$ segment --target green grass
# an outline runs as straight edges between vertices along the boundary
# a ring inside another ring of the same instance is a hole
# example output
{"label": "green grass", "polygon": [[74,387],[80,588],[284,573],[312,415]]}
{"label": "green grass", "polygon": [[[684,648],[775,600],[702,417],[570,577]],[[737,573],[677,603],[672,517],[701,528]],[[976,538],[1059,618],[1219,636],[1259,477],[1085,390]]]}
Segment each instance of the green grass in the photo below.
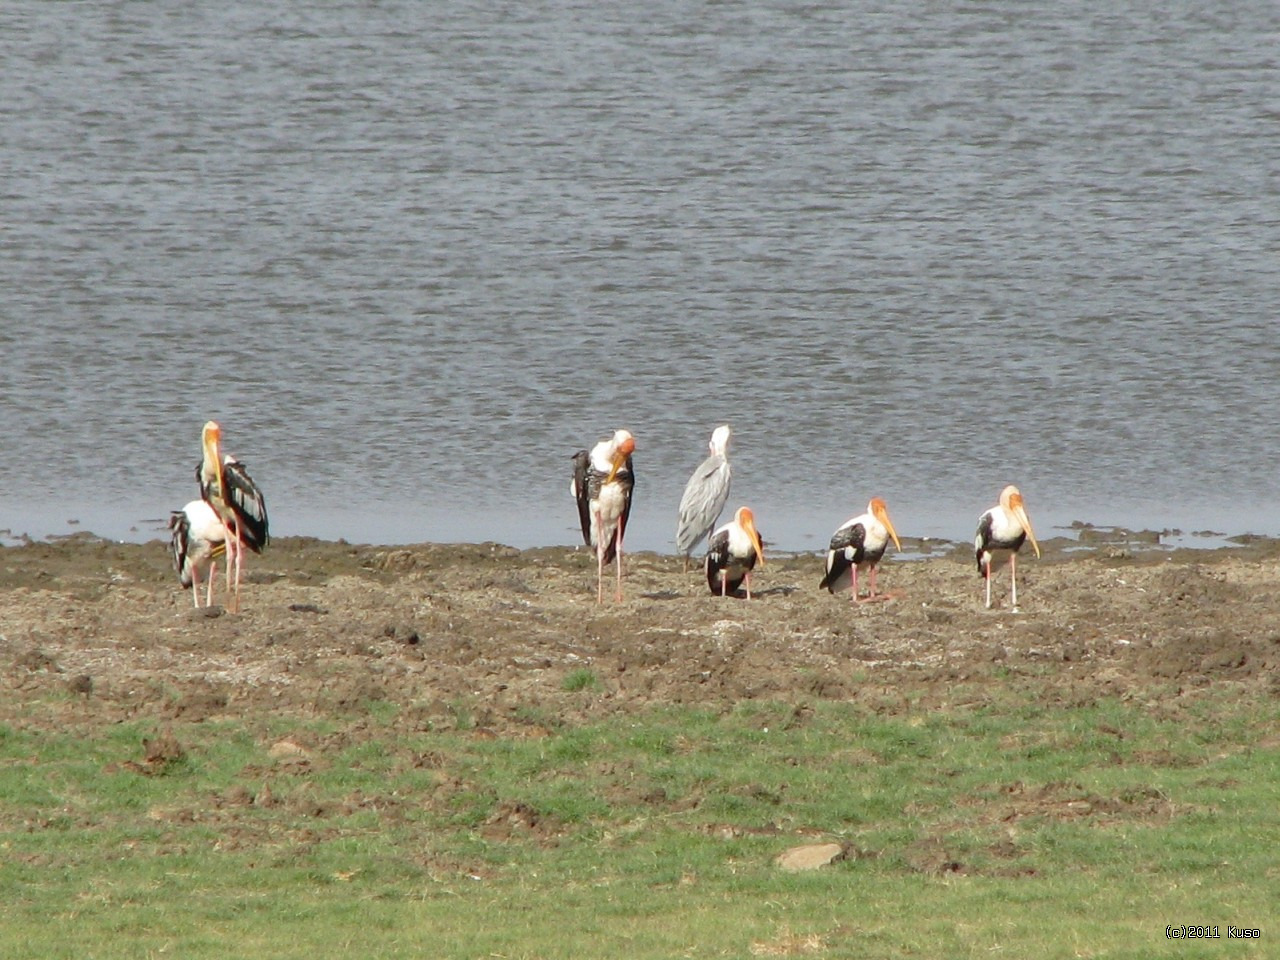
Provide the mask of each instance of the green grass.
{"label": "green grass", "polygon": [[578,668],[567,673],[562,683],[562,689],[569,692],[584,691],[594,692],[600,690],[602,686],[601,682],[594,672],[588,668]]}
{"label": "green grass", "polygon": [[[1115,699],[1072,709],[1045,706],[1032,691],[1010,692],[999,702],[941,712],[880,713],[853,704],[748,702],[729,710],[662,708],[531,737],[480,737],[467,722],[450,731],[404,732],[391,705],[305,727],[265,718],[260,728],[220,721],[171,726],[185,756],[141,773],[142,741],[163,732],[151,721],[82,730],[0,726],[0,957],[388,957],[629,958],[784,956],[860,957],[1256,957],[1276,955],[1275,890],[1280,882],[1280,757],[1276,704],[1216,695],[1175,713]],[[783,874],[772,863],[781,850],[813,838],[849,844],[848,859],[810,874]],[[1263,941],[1165,941],[1167,923],[1262,926]],[[285,734],[312,745],[307,763],[280,763],[269,750]]]}

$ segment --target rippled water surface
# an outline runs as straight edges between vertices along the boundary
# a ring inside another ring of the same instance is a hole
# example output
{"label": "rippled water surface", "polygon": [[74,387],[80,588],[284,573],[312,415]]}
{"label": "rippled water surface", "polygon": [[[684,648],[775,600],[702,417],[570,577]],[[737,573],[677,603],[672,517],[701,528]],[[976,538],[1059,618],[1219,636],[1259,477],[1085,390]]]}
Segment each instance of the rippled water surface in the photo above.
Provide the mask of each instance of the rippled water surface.
{"label": "rippled water surface", "polygon": [[900,533],[963,539],[1006,481],[1021,486],[1042,537],[1071,521],[1280,534],[1280,4],[1259,0],[1220,5],[991,2],[973,5],[754,2],[376,3],[15,2],[0,9],[0,527],[39,536],[77,529],[142,540],[193,493],[201,423],[214,417],[267,494],[274,531],[373,541],[500,540],[522,546],[575,541],[567,457],[622,425],[638,437],[632,547],[670,550],[679,492],[717,422],[734,425],[735,501],[752,504],[765,538],[787,549],[815,549],[874,493],[887,497]]}

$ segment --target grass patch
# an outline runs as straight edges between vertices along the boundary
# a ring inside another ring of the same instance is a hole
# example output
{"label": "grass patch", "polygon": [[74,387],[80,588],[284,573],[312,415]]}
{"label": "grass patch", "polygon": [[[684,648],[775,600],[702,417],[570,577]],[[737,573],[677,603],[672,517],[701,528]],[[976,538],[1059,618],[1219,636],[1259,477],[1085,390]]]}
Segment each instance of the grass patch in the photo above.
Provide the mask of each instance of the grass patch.
{"label": "grass patch", "polygon": [[595,672],[588,668],[577,668],[567,673],[562,682],[562,689],[568,692],[586,691],[593,692],[600,690],[602,685]]}
{"label": "grass patch", "polygon": [[[669,706],[531,736],[481,736],[461,702],[453,729],[404,732],[387,706],[367,718],[328,718],[302,731],[279,723],[122,724],[87,730],[0,727],[0,897],[6,905],[0,952],[5,957],[226,956],[306,957],[669,957],[673,956],[1048,957],[1167,955],[1164,925],[1181,921],[1268,927],[1275,885],[1274,842],[1280,835],[1280,763],[1274,702],[1208,696],[1166,720],[1119,698],[1074,708],[1046,706],[1031,692],[1009,691],[1000,702],[942,712],[879,713],[854,704],[750,702],[724,712]],[[772,863],[779,851],[817,838],[846,844],[847,858],[814,874],[783,874]],[[1183,942],[1178,957],[1262,957],[1263,942]],[[287,734],[309,747],[280,755],[271,746]],[[165,736],[174,741],[148,761],[148,745]]]}

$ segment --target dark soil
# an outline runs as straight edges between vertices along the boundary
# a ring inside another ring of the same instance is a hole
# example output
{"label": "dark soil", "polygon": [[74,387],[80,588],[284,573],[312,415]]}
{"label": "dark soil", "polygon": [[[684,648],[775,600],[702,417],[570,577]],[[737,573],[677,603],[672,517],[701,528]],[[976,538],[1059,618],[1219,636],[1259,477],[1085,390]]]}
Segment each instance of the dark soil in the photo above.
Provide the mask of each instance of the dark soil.
{"label": "dark soil", "polygon": [[[891,600],[857,605],[818,589],[822,560],[812,555],[773,556],[755,573],[753,600],[713,597],[699,569],[684,573],[679,558],[642,553],[626,557],[625,602],[596,605],[595,560],[583,550],[563,547],[521,551],[495,544],[374,547],[296,538],[276,541],[262,557],[251,556],[239,613],[193,611],[190,593],[178,588],[164,544],[120,545],[82,536],[0,550],[0,721],[21,720],[34,700],[69,724],[153,717],[159,720],[250,717],[258,711],[305,716],[360,709],[377,700],[398,704],[400,721],[421,730],[460,725],[498,736],[541,736],[557,725],[664,704],[728,705],[756,697],[805,704],[818,700],[864,701],[878,710],[946,708],[1033,679],[1041,695],[1072,705],[1111,696],[1152,698],[1153,710],[1174,710],[1179,700],[1222,684],[1280,694],[1280,549],[1270,540],[1217,551],[1139,552],[1105,543],[1050,542],[1041,561],[1027,555],[1019,565],[1021,611],[1007,609],[1007,574],[996,582],[997,608],[983,609],[982,584],[968,548],[936,547],[927,559],[887,559],[879,580]],[[166,762],[164,748],[145,763]]]}

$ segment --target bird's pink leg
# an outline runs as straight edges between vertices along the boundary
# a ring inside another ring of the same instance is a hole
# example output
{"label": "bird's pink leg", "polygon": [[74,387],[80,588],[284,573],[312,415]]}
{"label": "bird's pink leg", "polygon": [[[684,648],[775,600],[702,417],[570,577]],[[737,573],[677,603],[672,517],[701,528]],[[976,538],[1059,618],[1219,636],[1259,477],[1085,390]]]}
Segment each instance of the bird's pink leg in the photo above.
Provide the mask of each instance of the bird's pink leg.
{"label": "bird's pink leg", "polygon": [[236,612],[239,612],[240,606],[240,587],[242,579],[242,567],[244,550],[244,546],[243,542],[240,538],[240,527],[237,520],[236,529],[237,540],[236,563],[235,581],[236,587]]}
{"label": "bird's pink leg", "polygon": [[604,556],[606,548],[600,534],[603,525],[601,514],[597,510],[594,515],[595,520],[597,563],[597,582],[598,586],[597,595],[597,604],[603,603],[603,574]]}
{"label": "bird's pink leg", "polygon": [[1009,566],[1011,578],[1011,606],[1015,611],[1017,608],[1016,576],[1016,553],[1010,552]]}
{"label": "bird's pink leg", "polygon": [[858,576],[858,566],[855,564],[851,566],[851,591],[850,596],[851,602],[858,602],[858,593],[859,589]]}
{"label": "bird's pink leg", "polygon": [[212,605],[212,600],[213,586],[216,579],[216,560],[211,562],[207,583],[206,594],[206,602],[205,606],[208,607]]}
{"label": "bird's pink leg", "polygon": [[615,560],[616,566],[616,592],[615,601],[620,602],[623,600],[622,583],[624,520],[620,516],[615,534],[616,540]]}
{"label": "bird's pink leg", "polygon": [[877,599],[875,585],[876,581],[875,566],[873,565],[869,567],[869,579],[870,583],[868,595],[864,598],[860,598],[860,602],[864,603],[871,602]]}
{"label": "bird's pink leg", "polygon": [[192,595],[195,608],[200,609],[199,598],[200,582],[198,570],[198,565],[192,564],[191,570],[192,576]]}
{"label": "bird's pink leg", "polygon": [[225,602],[230,612],[235,612],[233,605],[234,600],[233,585],[234,564],[238,540],[235,534],[235,528],[234,521],[230,526],[224,522],[224,533],[225,553],[224,557],[226,598]]}
{"label": "bird's pink leg", "polygon": [[888,599],[888,597],[879,593],[877,589],[877,565],[873,564],[869,567],[870,585],[870,591],[864,602],[879,601]]}
{"label": "bird's pink leg", "polygon": [[227,584],[229,600],[229,607],[231,612],[238,613],[240,609],[240,578],[243,546],[240,535],[240,529],[238,521],[233,517],[226,541],[228,553],[225,559],[227,570]]}
{"label": "bird's pink leg", "polygon": [[746,595],[746,599],[750,600],[752,596],[750,582],[751,584],[751,573],[749,570],[745,575],[744,580]]}
{"label": "bird's pink leg", "polygon": [[727,597],[727,571],[723,569],[720,569],[719,574],[721,581],[721,594],[722,598]]}
{"label": "bird's pink leg", "polygon": [[234,520],[230,526],[224,523],[224,527],[226,550],[225,565],[226,589],[229,596],[233,587],[232,583],[235,546],[238,541],[234,534]]}
{"label": "bird's pink leg", "polygon": [[991,562],[989,558],[983,566],[986,594],[986,601],[985,605],[987,609],[991,609]]}

